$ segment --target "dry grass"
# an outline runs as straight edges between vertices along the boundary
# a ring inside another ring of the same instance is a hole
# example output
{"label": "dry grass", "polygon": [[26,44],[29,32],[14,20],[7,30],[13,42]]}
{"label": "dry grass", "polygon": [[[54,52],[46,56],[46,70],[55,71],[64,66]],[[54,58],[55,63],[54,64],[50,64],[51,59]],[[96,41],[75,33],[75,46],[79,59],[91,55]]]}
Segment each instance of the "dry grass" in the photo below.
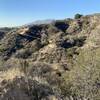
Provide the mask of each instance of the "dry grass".
{"label": "dry grass", "polygon": [[19,70],[21,69],[17,68],[10,68],[9,70],[5,71],[1,71],[0,74],[0,81],[4,80],[8,80],[13,81],[14,78],[24,76],[24,73]]}
{"label": "dry grass", "polygon": [[75,98],[78,98],[75,100],[79,100],[80,96],[82,99],[82,100],[86,99],[86,100],[90,99],[88,100],[99,100],[100,98],[100,86],[98,86],[98,83],[100,83],[100,60],[99,62],[100,56],[100,49],[96,49],[93,51],[88,50],[84,51],[81,51],[80,54],[75,62],[74,65],[73,69],[69,72],[64,75],[65,83],[61,84],[61,88],[63,91],[63,93],[67,93],[67,96],[69,92],[69,95],[76,96]]}

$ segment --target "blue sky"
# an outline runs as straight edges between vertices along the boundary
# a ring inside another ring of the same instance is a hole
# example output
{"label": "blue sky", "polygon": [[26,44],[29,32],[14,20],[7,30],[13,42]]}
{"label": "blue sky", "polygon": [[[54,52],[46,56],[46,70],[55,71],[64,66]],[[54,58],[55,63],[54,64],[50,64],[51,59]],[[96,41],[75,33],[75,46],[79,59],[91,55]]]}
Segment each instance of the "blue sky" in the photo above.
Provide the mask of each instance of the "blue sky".
{"label": "blue sky", "polygon": [[73,17],[76,13],[80,13],[86,15],[86,14],[99,13],[100,11],[100,0],[0,0],[0,26],[16,26],[21,25],[32,22],[36,20],[53,19],[61,19],[69,17]]}

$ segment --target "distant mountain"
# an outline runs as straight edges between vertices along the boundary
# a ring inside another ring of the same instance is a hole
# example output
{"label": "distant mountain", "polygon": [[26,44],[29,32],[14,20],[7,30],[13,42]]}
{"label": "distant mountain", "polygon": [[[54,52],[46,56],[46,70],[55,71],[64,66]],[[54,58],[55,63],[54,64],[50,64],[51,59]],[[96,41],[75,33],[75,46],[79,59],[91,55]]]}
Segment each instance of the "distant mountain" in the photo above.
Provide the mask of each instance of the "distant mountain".
{"label": "distant mountain", "polygon": [[48,19],[49,20],[38,20],[32,23],[35,24],[39,24],[37,25],[42,24],[49,24],[55,21],[56,20],[52,20]]}
{"label": "distant mountain", "polygon": [[26,24],[22,26],[29,26],[36,25],[45,24],[49,24],[54,22],[56,21],[52,19],[49,19],[45,20],[38,20],[31,23]]}

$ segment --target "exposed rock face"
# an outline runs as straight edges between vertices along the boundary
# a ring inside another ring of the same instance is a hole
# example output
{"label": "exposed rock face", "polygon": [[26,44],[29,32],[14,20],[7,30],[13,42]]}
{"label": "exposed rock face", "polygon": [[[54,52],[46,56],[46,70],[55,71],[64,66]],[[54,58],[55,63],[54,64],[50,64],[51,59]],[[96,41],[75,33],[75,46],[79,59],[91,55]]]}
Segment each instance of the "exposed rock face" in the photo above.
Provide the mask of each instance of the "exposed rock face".
{"label": "exposed rock face", "polygon": [[[7,32],[1,32],[0,35],[0,72],[1,70],[0,77],[0,100],[56,100],[99,100],[100,96],[100,85],[99,87],[100,79],[100,43],[100,15],[99,14],[95,15],[83,16],[77,19],[71,19],[56,21],[53,22],[48,24],[32,25],[25,26],[18,28],[13,29]],[[5,76],[9,76],[13,75],[13,79]],[[14,71],[14,73],[13,73],[9,71]]]}
{"label": "exposed rock face", "polygon": [[22,28],[18,30],[18,34],[23,35],[25,35],[29,30],[30,29],[25,27],[23,28]]}

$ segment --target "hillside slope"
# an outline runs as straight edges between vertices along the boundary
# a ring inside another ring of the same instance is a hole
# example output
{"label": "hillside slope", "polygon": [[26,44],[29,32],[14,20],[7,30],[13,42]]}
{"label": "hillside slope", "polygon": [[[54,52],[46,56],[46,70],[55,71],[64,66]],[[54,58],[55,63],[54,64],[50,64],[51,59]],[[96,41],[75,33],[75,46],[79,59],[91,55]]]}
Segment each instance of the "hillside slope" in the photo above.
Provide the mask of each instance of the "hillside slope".
{"label": "hillside slope", "polygon": [[100,16],[99,14],[95,14],[93,15],[83,16],[79,18],[75,19],[58,20],[48,24],[43,24],[23,26],[19,28],[15,28],[5,33],[4,34],[0,32],[0,100],[100,100]]}

